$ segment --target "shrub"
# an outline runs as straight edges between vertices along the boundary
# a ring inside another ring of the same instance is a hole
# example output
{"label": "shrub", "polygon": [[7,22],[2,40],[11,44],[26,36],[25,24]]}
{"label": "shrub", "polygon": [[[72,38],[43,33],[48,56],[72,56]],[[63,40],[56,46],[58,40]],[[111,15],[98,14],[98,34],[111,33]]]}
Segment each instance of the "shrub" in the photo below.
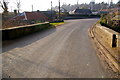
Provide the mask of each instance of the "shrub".
{"label": "shrub", "polygon": [[115,13],[111,13],[113,14],[102,15],[100,20],[100,24],[103,26],[105,26],[116,31],[120,33],[120,25],[119,21],[112,20],[113,17],[115,17]]}

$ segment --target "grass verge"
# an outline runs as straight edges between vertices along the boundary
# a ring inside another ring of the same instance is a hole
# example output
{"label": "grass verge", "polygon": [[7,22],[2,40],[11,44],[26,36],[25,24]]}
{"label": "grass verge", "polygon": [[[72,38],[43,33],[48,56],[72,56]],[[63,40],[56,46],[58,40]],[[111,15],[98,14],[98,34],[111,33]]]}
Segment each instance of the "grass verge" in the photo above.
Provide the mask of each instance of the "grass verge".
{"label": "grass verge", "polygon": [[57,23],[50,23],[50,25],[54,26],[58,26],[66,23],[64,22],[61,22]]}

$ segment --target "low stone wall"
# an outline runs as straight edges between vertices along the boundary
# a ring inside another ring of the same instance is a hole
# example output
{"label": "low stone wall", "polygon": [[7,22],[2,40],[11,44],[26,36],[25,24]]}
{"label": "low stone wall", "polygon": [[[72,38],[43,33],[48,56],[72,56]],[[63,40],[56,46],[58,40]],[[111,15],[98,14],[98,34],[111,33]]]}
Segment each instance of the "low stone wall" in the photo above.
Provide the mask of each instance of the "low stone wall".
{"label": "low stone wall", "polygon": [[29,25],[24,26],[20,26],[11,28],[8,28],[0,30],[2,33],[2,40],[8,40],[13,39],[27,35],[31,33],[32,33],[45,29],[49,28],[51,26],[48,22],[46,23],[42,23],[41,25],[41,23]]}
{"label": "low stone wall", "polygon": [[118,72],[120,72],[120,68],[119,70],[120,64],[119,65],[120,61],[120,33],[118,33],[114,31],[113,30],[106,27],[99,25],[101,24],[97,24],[93,27],[92,32],[94,36],[94,41],[95,39],[98,45],[99,45],[98,49],[100,50],[100,56],[104,57],[105,60],[113,70],[113,71]]}

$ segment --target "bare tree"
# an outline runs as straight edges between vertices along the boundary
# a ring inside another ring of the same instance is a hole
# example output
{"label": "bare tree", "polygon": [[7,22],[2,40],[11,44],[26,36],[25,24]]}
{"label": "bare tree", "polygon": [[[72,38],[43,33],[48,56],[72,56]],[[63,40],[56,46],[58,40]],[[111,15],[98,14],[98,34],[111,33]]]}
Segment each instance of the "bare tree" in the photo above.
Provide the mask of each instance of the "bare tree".
{"label": "bare tree", "polygon": [[4,2],[0,1],[0,5],[4,11],[3,10],[3,14],[7,15],[8,13],[8,2],[4,0],[2,1]]}
{"label": "bare tree", "polygon": [[18,12],[19,14],[20,12],[21,4],[21,0],[16,0],[16,4]]}

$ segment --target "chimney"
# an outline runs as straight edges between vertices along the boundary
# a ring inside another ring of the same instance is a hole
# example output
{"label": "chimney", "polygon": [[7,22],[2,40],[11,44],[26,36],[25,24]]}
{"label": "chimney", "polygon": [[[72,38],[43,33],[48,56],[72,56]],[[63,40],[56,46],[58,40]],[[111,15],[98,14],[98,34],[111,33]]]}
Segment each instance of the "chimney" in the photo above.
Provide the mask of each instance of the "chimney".
{"label": "chimney", "polygon": [[37,12],[40,12],[38,9]]}
{"label": "chimney", "polygon": [[17,10],[14,10],[15,17],[17,14]]}

